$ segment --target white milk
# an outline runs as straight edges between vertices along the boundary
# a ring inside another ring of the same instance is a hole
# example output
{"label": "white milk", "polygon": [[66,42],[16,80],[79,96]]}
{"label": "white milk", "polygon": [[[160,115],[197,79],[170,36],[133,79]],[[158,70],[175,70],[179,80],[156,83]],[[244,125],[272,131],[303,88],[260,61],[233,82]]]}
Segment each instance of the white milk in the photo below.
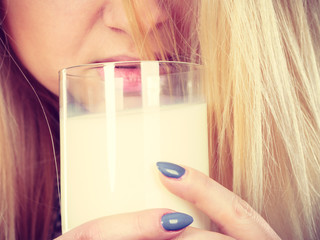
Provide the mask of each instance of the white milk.
{"label": "white milk", "polygon": [[185,201],[178,198],[165,189],[160,182],[156,162],[165,161],[191,166],[207,174],[208,170],[207,117],[205,104],[196,104],[194,105],[176,105],[145,111],[141,110],[121,112],[116,115],[113,122],[109,120],[109,126],[115,124],[112,130],[107,133],[105,116],[99,115],[91,115],[69,118],[61,129],[66,128],[64,135],[66,139],[62,146],[62,180],[62,217],[63,233],[87,221],[104,216],[153,208],[168,208],[190,214],[194,219],[192,226],[209,229],[210,222],[207,217]]}

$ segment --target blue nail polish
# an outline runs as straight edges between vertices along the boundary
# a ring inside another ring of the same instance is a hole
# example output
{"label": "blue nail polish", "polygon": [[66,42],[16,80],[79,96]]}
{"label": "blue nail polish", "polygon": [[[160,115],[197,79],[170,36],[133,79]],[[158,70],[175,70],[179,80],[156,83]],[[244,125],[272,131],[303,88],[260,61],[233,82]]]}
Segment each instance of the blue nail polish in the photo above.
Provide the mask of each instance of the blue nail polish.
{"label": "blue nail polish", "polygon": [[180,230],[188,226],[193,222],[193,218],[190,216],[186,214],[182,213],[170,213],[162,216],[161,221],[161,223],[164,229],[168,231],[175,231]]}
{"label": "blue nail polish", "polygon": [[167,162],[158,162],[157,165],[158,168],[161,173],[166,176],[170,178],[179,178],[185,174],[185,169],[175,164],[174,164]]}

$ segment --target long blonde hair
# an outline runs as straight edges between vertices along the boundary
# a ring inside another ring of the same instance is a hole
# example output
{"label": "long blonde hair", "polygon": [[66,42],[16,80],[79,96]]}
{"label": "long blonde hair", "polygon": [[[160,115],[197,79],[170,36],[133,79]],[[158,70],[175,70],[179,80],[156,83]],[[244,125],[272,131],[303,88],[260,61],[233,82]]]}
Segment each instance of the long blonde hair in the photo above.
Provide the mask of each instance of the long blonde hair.
{"label": "long blonde hair", "polygon": [[[205,67],[206,88],[208,97],[210,157],[211,177],[239,195],[264,217],[283,239],[320,239],[320,229],[317,224],[320,220],[320,43],[320,4],[317,0],[310,1],[298,0],[292,1],[270,0],[225,0],[173,1],[161,0],[171,18],[167,22],[167,32],[172,45],[174,59],[202,63]],[[146,34],[139,24],[139,16],[132,18],[132,26],[137,45],[142,49],[147,47]],[[134,16],[129,10],[129,15]]]}
{"label": "long blonde hair", "polygon": [[222,1],[202,0],[200,24],[201,58],[207,70],[206,76],[210,117],[211,176],[249,202],[269,223],[283,239],[320,239],[319,223],[320,219],[320,66],[320,1],[310,1],[296,0],[292,1],[268,0]]}

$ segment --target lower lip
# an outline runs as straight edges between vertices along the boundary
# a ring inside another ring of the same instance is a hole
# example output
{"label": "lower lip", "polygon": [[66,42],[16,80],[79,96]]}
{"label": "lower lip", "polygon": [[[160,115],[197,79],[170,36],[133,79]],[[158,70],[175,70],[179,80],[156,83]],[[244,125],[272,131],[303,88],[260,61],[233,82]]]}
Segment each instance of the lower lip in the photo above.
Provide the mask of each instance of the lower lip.
{"label": "lower lip", "polygon": [[[122,79],[123,83],[123,89],[124,93],[140,93],[141,91],[141,69],[139,68],[115,68],[114,71],[114,77],[120,79]],[[104,79],[104,70],[103,68],[99,68],[99,75],[103,77]]]}

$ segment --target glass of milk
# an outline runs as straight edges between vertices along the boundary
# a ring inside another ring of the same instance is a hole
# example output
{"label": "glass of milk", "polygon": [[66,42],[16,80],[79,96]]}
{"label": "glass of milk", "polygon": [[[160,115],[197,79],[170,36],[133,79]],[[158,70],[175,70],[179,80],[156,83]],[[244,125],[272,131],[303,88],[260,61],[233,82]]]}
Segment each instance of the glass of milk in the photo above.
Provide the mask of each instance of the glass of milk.
{"label": "glass of milk", "polygon": [[61,208],[63,233],[85,222],[104,216],[153,208],[167,208],[186,213],[194,217],[192,226],[206,229],[210,229],[210,222],[208,218],[190,204],[170,193],[160,183],[156,162],[163,161],[190,166],[208,174],[209,169],[208,163],[207,109],[204,93],[204,86],[201,75],[203,68],[199,65],[180,62],[140,61],[136,62],[127,62],[101,63],[77,66],[60,70],[61,177]]}

